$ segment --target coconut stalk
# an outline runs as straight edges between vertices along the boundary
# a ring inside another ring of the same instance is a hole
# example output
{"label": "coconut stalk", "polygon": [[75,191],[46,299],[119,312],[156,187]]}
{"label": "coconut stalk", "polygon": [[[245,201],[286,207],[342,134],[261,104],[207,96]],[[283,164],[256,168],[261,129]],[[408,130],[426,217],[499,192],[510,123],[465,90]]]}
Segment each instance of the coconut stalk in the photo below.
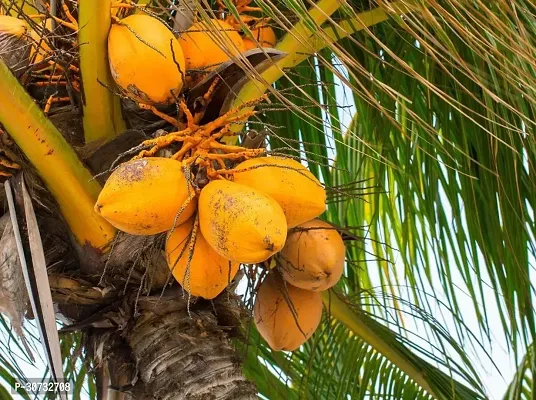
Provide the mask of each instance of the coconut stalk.
{"label": "coconut stalk", "polygon": [[[285,35],[281,41],[276,45],[276,49],[286,52],[287,56],[277,62],[257,77],[252,79],[241,88],[234,101],[232,107],[236,107],[244,103],[260,97],[279,79],[285,75],[284,70],[295,67],[313,54],[359,31],[389,19],[391,15],[380,6],[372,10],[363,12],[351,19],[341,22],[336,26],[322,28],[324,36],[315,35],[303,21],[299,23]],[[308,13],[319,26],[342,4],[332,0],[322,0]],[[404,14],[413,10],[401,0],[390,4],[391,10],[400,14]],[[232,125],[231,131],[238,132],[243,129],[244,123]],[[252,110],[252,108],[243,108],[242,113]]]}
{"label": "coconut stalk", "polygon": [[83,124],[86,143],[100,139],[105,141],[112,138],[125,130],[126,126],[122,116],[120,98],[111,92],[115,86],[108,62],[108,50],[107,43],[108,35],[111,25],[111,0],[102,0],[97,3],[92,0],[79,0],[79,25],[78,40],[80,47],[80,66],[83,88],[82,100],[83,106]]}
{"label": "coconut stalk", "polygon": [[[346,302],[343,296],[332,289],[321,292],[323,302],[330,316],[343,324],[353,333],[395,365],[417,384],[436,399],[453,399],[457,394],[462,398],[480,399],[481,397],[471,389],[458,382],[453,382],[450,376],[417,356],[410,351],[402,344],[397,339],[392,331],[368,316],[355,307]],[[470,382],[476,387],[481,386],[481,382]]]}
{"label": "coconut stalk", "polygon": [[101,188],[98,182],[92,179],[92,174],[82,163],[75,152],[54,125],[46,117],[30,96],[19,83],[1,59],[0,61],[0,122],[34,167],[57,202],[66,221],[79,244],[84,247],[89,246],[95,249],[104,249],[115,235],[115,229],[102,218],[94,212],[93,208]]}

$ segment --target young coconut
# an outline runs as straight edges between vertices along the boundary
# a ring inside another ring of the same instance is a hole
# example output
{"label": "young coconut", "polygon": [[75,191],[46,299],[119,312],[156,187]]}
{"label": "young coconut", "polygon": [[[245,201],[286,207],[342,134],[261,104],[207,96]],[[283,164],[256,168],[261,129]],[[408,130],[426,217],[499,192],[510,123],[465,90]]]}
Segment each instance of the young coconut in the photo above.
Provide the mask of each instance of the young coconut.
{"label": "young coconut", "polygon": [[[213,299],[226,288],[235,276],[239,268],[239,263],[229,261],[215,252],[211,246],[207,243],[202,234],[197,228],[196,216],[173,230],[166,244],[166,258],[173,275],[185,290],[194,296],[198,296],[208,299]],[[193,246],[193,252],[190,256],[190,247]]]}
{"label": "young coconut", "polygon": [[288,233],[287,241],[283,249],[277,256],[277,260],[284,279],[294,286],[311,291],[324,291],[337,283],[342,275],[345,261],[345,245],[340,235],[332,226],[321,220],[316,219],[300,225]]}
{"label": "young coconut", "polygon": [[287,233],[287,226],[284,213],[275,200],[255,189],[249,187],[224,180],[214,180],[202,189],[199,200],[199,218],[201,231],[204,237],[217,253],[227,259],[241,263],[257,263],[265,260],[275,253],[281,250],[285,242]]}
{"label": "young coconut", "polygon": [[245,51],[244,43],[238,32],[229,24],[221,20],[211,19],[209,23],[201,21],[195,23],[179,38],[179,42],[184,52],[187,70],[206,70],[207,72],[214,69],[220,64],[230,59],[230,54],[237,55]]}
{"label": "young coconut", "polygon": [[239,164],[234,170],[234,182],[254,188],[264,193],[277,201],[284,211],[289,229],[317,217],[325,211],[326,193],[321,184],[307,168],[300,163],[292,159],[279,157],[262,157],[247,160]]}
{"label": "young coconut", "polygon": [[134,14],[112,25],[108,38],[108,54],[110,67],[113,78],[126,95],[136,101],[153,105],[174,103],[184,84],[183,79],[185,71],[185,60],[181,46],[170,30],[159,20],[145,14]]}
{"label": "young coconut", "polygon": [[256,28],[251,29],[251,32],[255,40],[250,39],[248,36],[244,36],[244,45],[246,50],[254,49],[259,47],[268,48],[272,48],[275,46],[277,39],[274,31],[269,25],[263,25]]}
{"label": "young coconut", "polygon": [[307,341],[316,330],[321,320],[322,312],[322,301],[320,293],[304,290],[285,283],[277,273],[270,273],[260,285],[254,305],[254,321],[259,332],[273,350],[294,351]]}
{"label": "young coconut", "polygon": [[170,230],[188,220],[196,209],[194,188],[187,181],[180,163],[173,159],[157,157],[152,157],[128,161],[122,164],[111,174],[99,196],[94,209],[111,224],[123,232],[135,235],[151,235],[160,233]]}

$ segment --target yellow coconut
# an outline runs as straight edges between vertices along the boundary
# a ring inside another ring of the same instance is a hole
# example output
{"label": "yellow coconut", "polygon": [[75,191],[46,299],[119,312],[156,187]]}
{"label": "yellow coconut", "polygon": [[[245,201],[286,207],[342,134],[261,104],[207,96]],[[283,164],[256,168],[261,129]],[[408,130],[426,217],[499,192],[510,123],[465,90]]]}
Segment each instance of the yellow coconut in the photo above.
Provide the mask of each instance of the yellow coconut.
{"label": "yellow coconut", "polygon": [[152,104],[168,104],[174,102],[182,88],[185,69],[185,62],[182,48],[170,30],[161,22],[157,19],[144,14],[136,14],[123,19],[119,24],[113,24],[110,30],[108,40],[108,57],[113,78],[119,87],[123,89],[126,95],[137,101]]}
{"label": "yellow coconut", "polygon": [[235,168],[234,182],[254,188],[270,196],[280,204],[286,216],[289,229],[317,217],[325,211],[326,192],[320,183],[309,170],[300,163],[292,159],[279,157],[263,157],[244,161]]}
{"label": "yellow coconut", "polygon": [[288,234],[286,244],[278,256],[278,261],[284,279],[291,284],[300,288],[313,291],[324,291],[337,283],[342,275],[345,261],[345,246],[341,237],[331,225],[321,220],[316,219],[300,225]]}
{"label": "yellow coconut", "polygon": [[186,70],[211,70],[215,68],[220,64],[230,59],[230,54],[237,55],[245,51],[243,40],[237,31],[230,25],[224,21],[212,19],[209,23],[204,21],[196,22],[178,39],[183,49],[186,61]]}
{"label": "yellow coconut", "polygon": [[121,165],[111,174],[99,196],[94,209],[111,224],[120,230],[133,235],[151,235],[160,233],[170,230],[175,224],[179,225],[187,220],[196,210],[195,198],[185,207],[176,222],[176,217],[190,195],[194,193],[193,187],[187,182],[180,163],[174,159],[155,157],[128,161]]}
{"label": "yellow coconut", "polygon": [[322,301],[320,293],[307,291],[284,283],[283,279],[275,273],[270,273],[260,285],[254,305],[254,321],[259,332],[273,350],[294,351],[307,341],[316,330],[321,320],[322,312]]}
{"label": "yellow coconut", "polygon": [[166,253],[168,264],[174,277],[181,285],[184,289],[194,296],[198,296],[208,299],[213,299],[223,291],[235,276],[239,267],[239,263],[229,261],[221,256],[208,244],[199,229],[195,238],[195,245],[190,264],[188,269],[189,249],[190,237],[192,232],[193,224],[195,217],[191,217],[189,221],[175,228],[171,234],[166,244]]}
{"label": "yellow coconut", "polygon": [[250,39],[248,36],[244,36],[244,39],[243,39],[246,50],[254,49],[259,47],[272,48],[275,46],[277,39],[274,31],[269,25],[263,25],[259,27],[251,30],[251,32],[255,40]]}
{"label": "yellow coconut", "polygon": [[214,180],[202,189],[199,200],[199,218],[201,231],[206,240],[215,250],[219,254],[227,259],[242,263],[256,263],[264,261],[283,247],[287,233],[287,227],[284,213],[276,201],[257,190],[249,187],[224,180]]}

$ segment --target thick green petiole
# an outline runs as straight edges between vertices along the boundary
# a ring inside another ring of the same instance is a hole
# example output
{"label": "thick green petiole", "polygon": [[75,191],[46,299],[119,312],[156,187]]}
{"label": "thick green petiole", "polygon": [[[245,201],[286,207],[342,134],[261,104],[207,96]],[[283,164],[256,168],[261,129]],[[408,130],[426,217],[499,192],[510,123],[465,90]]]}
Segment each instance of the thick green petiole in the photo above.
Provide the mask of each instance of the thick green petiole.
{"label": "thick green petiole", "polygon": [[58,130],[46,117],[37,105],[12,74],[5,64],[0,59],[0,122],[28,159],[33,165],[60,206],[61,211],[71,230],[80,245],[104,250],[115,234],[115,229],[94,212],[93,208],[101,188],[79,159],[77,155]]}

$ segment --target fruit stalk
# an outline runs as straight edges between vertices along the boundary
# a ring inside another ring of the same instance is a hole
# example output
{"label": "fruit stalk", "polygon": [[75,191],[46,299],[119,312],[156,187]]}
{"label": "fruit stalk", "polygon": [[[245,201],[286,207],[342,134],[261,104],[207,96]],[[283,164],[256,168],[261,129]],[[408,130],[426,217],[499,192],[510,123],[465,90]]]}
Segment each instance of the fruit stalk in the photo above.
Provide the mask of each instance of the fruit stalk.
{"label": "fruit stalk", "polygon": [[[238,106],[261,96],[279,79],[285,74],[284,70],[294,67],[302,62],[312,54],[318,52],[332,44],[351,35],[356,32],[389,19],[390,15],[380,6],[372,10],[363,12],[351,19],[339,23],[337,27],[331,27],[323,28],[324,37],[314,35],[304,23],[297,24],[277,45],[276,49],[286,52],[288,55],[263,72],[257,79],[253,79],[243,86],[233,104],[233,108]],[[320,1],[309,13],[318,25],[324,22],[329,15],[322,13],[322,5],[326,4],[327,11],[334,12],[332,3],[341,4],[330,0]],[[402,14],[410,12],[412,9],[401,1],[390,3],[390,7],[398,13]],[[236,132],[242,131],[244,123],[233,125],[231,131]],[[250,111],[252,107],[243,109],[242,113]]]}
{"label": "fruit stalk", "polygon": [[92,174],[86,169],[73,150],[54,125],[50,122],[3,62],[0,59],[0,122],[35,168],[58,203],[63,215],[79,244],[83,246],[88,245],[99,250],[104,247],[113,239],[115,232],[114,228],[92,210],[101,188],[97,181],[92,179]]}
{"label": "fruit stalk", "polygon": [[322,293],[322,300],[330,316],[338,320],[342,323],[357,336],[367,343],[394,364],[416,383],[437,399],[438,398],[428,383],[425,375],[422,371],[418,369],[410,359],[397,349],[398,343],[391,335],[387,335],[383,326],[379,326],[384,329],[375,329],[379,324],[375,321],[361,313],[353,311],[348,304],[344,302],[337,293],[330,289]]}
{"label": "fruit stalk", "polygon": [[108,50],[107,45],[108,35],[111,25],[111,0],[100,0],[97,5],[93,0],[80,0],[79,7],[79,25],[78,40],[80,47],[80,65],[83,88],[83,124],[86,143],[100,139],[106,140],[114,137],[126,129],[126,126],[122,116],[120,98],[112,93],[115,84],[112,78],[108,62]]}

